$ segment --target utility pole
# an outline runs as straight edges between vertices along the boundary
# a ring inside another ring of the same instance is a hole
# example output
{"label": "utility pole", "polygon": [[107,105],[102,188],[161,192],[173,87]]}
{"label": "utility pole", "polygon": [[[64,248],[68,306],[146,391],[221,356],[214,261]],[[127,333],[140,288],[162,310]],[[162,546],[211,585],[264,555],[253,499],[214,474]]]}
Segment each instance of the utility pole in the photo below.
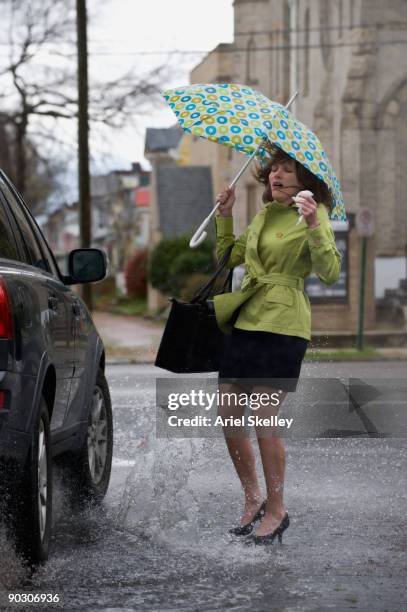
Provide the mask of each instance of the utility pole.
{"label": "utility pole", "polygon": [[[89,162],[89,131],[88,108],[88,61],[87,38],[87,19],[86,0],[76,0],[77,36],[78,71],[78,161],[79,195],[80,248],[90,248],[91,244],[91,208]],[[92,310],[92,287],[89,283],[82,285],[82,296],[89,310]]]}

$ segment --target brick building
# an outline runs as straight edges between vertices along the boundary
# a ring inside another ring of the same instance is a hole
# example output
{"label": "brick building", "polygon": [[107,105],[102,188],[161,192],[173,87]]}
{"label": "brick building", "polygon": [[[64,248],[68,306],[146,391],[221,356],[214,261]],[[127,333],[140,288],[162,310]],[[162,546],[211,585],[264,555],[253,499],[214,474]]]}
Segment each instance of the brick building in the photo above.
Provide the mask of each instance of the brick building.
{"label": "brick building", "polygon": [[[271,98],[284,104],[295,89],[300,92],[295,107],[291,108],[301,120],[318,134],[341,182],[350,223],[346,236],[346,289],[343,295],[314,297],[313,330],[354,331],[357,324],[359,279],[359,239],[354,228],[354,214],[362,207],[369,207],[374,212],[376,233],[368,242],[366,328],[375,327],[375,297],[380,297],[386,288],[396,287],[405,275],[405,250],[407,242],[407,209],[402,196],[407,179],[403,170],[407,147],[407,76],[404,59],[407,42],[407,2],[392,0],[386,3],[374,0],[234,0],[234,43],[217,47],[191,72],[191,82],[237,82],[249,84]],[[190,157],[193,163],[209,163],[212,167],[215,194],[230,181],[245,160],[241,155],[200,139],[184,136],[190,139]],[[242,232],[261,205],[261,191],[248,171],[240,180],[234,216],[236,233]]]}

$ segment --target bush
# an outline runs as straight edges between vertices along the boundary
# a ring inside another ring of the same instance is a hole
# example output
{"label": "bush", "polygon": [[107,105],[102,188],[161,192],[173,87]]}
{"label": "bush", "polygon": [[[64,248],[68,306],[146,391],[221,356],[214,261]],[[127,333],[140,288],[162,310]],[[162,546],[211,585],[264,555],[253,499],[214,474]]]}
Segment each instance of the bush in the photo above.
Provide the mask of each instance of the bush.
{"label": "bush", "polygon": [[181,290],[187,279],[191,274],[212,272],[215,267],[215,262],[213,252],[213,246],[210,242],[206,242],[198,247],[197,249],[191,250],[189,246],[189,236],[181,236],[174,238],[162,240],[153,250],[150,257],[148,277],[153,287],[164,293],[179,296]]}
{"label": "bush", "polygon": [[178,255],[171,264],[169,268],[169,274],[174,277],[178,275],[200,273],[200,272],[205,273],[209,272],[213,269],[214,261],[212,253],[187,251]]}
{"label": "bush", "polygon": [[182,301],[189,302],[196,294],[201,287],[208,281],[210,277],[209,275],[200,273],[201,274],[192,274],[186,279],[182,288],[179,296]]}
{"label": "bush", "polygon": [[125,280],[127,295],[132,298],[143,299],[147,296],[147,274],[148,252],[146,249],[136,251],[132,257],[127,262],[125,268]]}
{"label": "bush", "polygon": [[97,299],[98,297],[105,298],[113,298],[116,294],[116,280],[114,276],[109,276],[102,281],[93,285],[93,294]]}
{"label": "bush", "polygon": [[174,296],[178,297],[182,289],[185,285],[190,277],[199,274],[204,274],[210,272],[213,268],[214,264],[213,255],[205,252],[195,252],[189,251],[180,254],[175,258],[170,267],[169,272]]}
{"label": "bush", "polygon": [[188,239],[184,236],[171,239],[163,239],[155,246],[150,255],[148,267],[148,277],[149,281],[153,287],[165,293],[170,291],[171,287],[169,283],[169,269],[176,256],[188,248]]}

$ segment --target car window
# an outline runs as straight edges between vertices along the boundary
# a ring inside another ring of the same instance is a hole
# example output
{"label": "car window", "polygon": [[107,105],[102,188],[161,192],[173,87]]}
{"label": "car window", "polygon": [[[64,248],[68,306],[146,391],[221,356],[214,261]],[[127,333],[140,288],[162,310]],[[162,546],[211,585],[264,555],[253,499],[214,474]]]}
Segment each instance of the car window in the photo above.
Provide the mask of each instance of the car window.
{"label": "car window", "polygon": [[43,270],[50,272],[48,263],[41,250],[24,213],[18,201],[3,179],[0,176],[0,184],[3,194],[10,206],[11,211],[16,220],[17,225],[23,239],[24,246],[26,257],[26,262]]}
{"label": "car window", "polygon": [[25,213],[32,230],[35,235],[41,249],[44,257],[47,261],[49,268],[54,275],[59,278],[60,276],[60,272],[58,266],[45,238],[42,233],[42,232],[34,218],[31,213],[26,206],[22,202],[21,206]]}
{"label": "car window", "polygon": [[0,257],[14,260],[18,261],[20,258],[14,236],[2,202],[0,200]]}

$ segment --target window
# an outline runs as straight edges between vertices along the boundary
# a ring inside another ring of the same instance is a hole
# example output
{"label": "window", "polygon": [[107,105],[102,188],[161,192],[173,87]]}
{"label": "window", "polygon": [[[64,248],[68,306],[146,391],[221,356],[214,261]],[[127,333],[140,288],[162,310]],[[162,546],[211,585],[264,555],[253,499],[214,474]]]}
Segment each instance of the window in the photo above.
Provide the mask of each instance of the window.
{"label": "window", "polygon": [[247,84],[257,84],[256,73],[256,45],[255,41],[252,36],[249,40],[247,48],[246,71],[246,80]]}
{"label": "window", "polygon": [[12,212],[23,240],[25,255],[24,261],[30,264],[46,271],[50,271],[46,258],[43,255],[25,215],[19,203],[11,190],[0,176],[0,186],[4,196],[8,203]]}
{"label": "window", "polygon": [[291,42],[290,38],[291,28],[291,16],[289,2],[286,0],[283,7],[283,30],[284,32],[282,44],[282,68],[283,96],[284,100],[288,100],[291,94],[290,90],[291,74],[290,76],[291,66],[290,56],[291,50]]}
{"label": "window", "polygon": [[314,272],[305,280],[305,287],[306,291],[309,296],[311,303],[339,303],[348,301],[348,236],[349,230],[347,222],[335,221],[331,221],[334,230],[336,246],[342,257],[342,262],[340,276],[337,282],[332,285],[325,285],[319,280]]}
{"label": "window", "polygon": [[17,249],[17,247],[13,233],[2,202],[0,202],[0,258],[12,259],[18,261],[20,258]]}
{"label": "window", "polygon": [[339,38],[341,38],[343,34],[343,0],[339,0],[338,9],[338,23],[339,21],[338,30]]}
{"label": "window", "polygon": [[55,259],[42,233],[35,220],[31,215],[28,210],[24,208],[27,217],[32,230],[36,237],[38,243],[39,243],[42,254],[48,265],[48,270],[52,272],[57,278],[60,278],[60,273]]}
{"label": "window", "polygon": [[305,14],[305,45],[304,60],[304,83],[303,94],[306,98],[309,94],[309,84],[310,62],[310,10],[311,9],[307,8]]}
{"label": "window", "polygon": [[331,49],[330,45],[332,44],[331,35],[333,24],[334,26],[332,11],[332,2],[328,2],[328,0],[321,0],[320,3],[319,17],[320,33],[320,45],[322,58],[325,68],[327,68]]}

